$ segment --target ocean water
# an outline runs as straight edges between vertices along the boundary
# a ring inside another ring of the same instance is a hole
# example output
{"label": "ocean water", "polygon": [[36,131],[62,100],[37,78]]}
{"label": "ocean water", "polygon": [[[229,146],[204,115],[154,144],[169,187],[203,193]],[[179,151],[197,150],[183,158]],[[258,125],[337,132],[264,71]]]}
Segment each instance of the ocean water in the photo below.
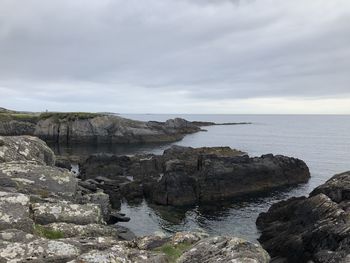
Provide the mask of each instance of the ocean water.
{"label": "ocean water", "polygon": [[[189,135],[182,140],[173,144],[195,147],[208,146],[229,146],[246,152],[251,156],[259,156],[266,153],[281,154],[299,158],[305,161],[310,168],[311,178],[307,184],[268,193],[258,196],[233,200],[208,206],[194,207],[183,209],[149,205],[144,201],[138,204],[123,203],[121,211],[131,217],[131,221],[121,224],[131,229],[139,236],[161,231],[166,233],[170,232],[188,230],[202,230],[214,235],[218,234],[233,235],[255,241],[260,235],[254,224],[259,213],[267,211],[272,203],[294,196],[307,195],[312,189],[321,184],[335,174],[350,170],[350,115],[188,115],[122,114],[123,117],[146,121],[150,120],[163,121],[170,118],[181,117],[192,121],[235,122],[253,122],[249,125],[217,126],[204,127],[207,131]],[[129,154],[143,152],[161,153],[164,149],[168,148],[171,144],[156,145],[117,146],[99,149],[84,149],[89,153],[105,151],[120,154]]]}

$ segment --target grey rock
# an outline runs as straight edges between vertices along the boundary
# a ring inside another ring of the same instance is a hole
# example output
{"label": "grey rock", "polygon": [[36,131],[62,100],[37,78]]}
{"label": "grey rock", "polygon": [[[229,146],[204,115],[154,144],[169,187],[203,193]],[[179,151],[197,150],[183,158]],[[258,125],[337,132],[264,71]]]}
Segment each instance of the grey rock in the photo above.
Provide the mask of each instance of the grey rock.
{"label": "grey rock", "polygon": [[307,197],[292,198],[278,203],[271,206],[267,213],[260,214],[257,221],[257,224],[262,233],[259,240],[264,248],[269,252],[272,257],[283,258],[292,263],[313,261],[318,263],[341,262],[346,262],[350,256],[350,210],[349,195],[350,187],[349,189],[350,171],[333,177],[324,184],[318,187]]}
{"label": "grey rock", "polygon": [[222,236],[220,237],[213,237],[203,240],[199,242],[186,252],[178,259],[177,263],[185,263],[190,262],[197,263],[203,262],[203,263],[207,262],[228,263],[226,262],[249,263],[270,263],[270,258],[268,254],[260,245],[254,244],[239,238],[233,237],[226,237]]}
{"label": "grey rock", "polygon": [[73,259],[79,256],[80,252],[79,248],[70,244],[65,243],[61,241],[49,240],[42,239],[38,239],[33,241],[27,242],[6,242],[4,241],[0,242],[0,263],[6,263],[28,262],[43,263],[49,262],[56,263],[63,263]]}
{"label": "grey rock", "polygon": [[119,244],[115,245],[109,249],[103,251],[93,250],[87,253],[81,255],[76,259],[68,263],[77,263],[81,262],[88,263],[110,263],[114,262],[133,263],[141,263],[145,262],[150,263],[169,263],[165,255],[148,251],[135,249],[129,247],[127,243],[120,242]]}
{"label": "grey rock", "polygon": [[34,194],[44,196],[48,196],[52,193],[67,197],[68,198],[73,198],[76,193],[77,187],[77,181],[74,175],[67,170],[61,168],[34,164],[26,162],[10,162],[8,163],[0,163],[0,186],[15,188],[18,192],[29,194]]}
{"label": "grey rock", "polygon": [[45,142],[35,137],[29,136],[0,136],[0,162],[24,161],[28,161],[43,165],[48,165],[53,166],[55,163],[55,158],[54,154],[51,149],[47,146]]}
{"label": "grey rock", "polygon": [[110,220],[111,212],[112,211],[109,195],[104,193],[101,191],[97,192],[83,195],[80,201],[83,204],[87,204],[92,203],[90,204],[95,204],[99,205],[103,216],[104,221],[107,222]]}
{"label": "grey rock", "polygon": [[29,197],[23,194],[16,193],[0,192],[0,230],[15,229],[23,230],[28,233],[32,233],[34,224],[32,219],[30,217],[29,205],[30,205],[29,201]]}
{"label": "grey rock", "polygon": [[83,225],[77,225],[77,224],[58,222],[60,223],[53,223],[41,226],[45,229],[51,231],[58,231],[63,234],[64,238],[79,237],[112,237],[117,240],[125,240],[118,235],[123,231],[119,231],[117,228],[110,226],[99,224],[94,223]]}
{"label": "grey rock", "polygon": [[95,224],[95,223],[99,224],[103,223],[103,219],[100,207],[99,205],[91,204],[86,204],[82,205],[65,202],[60,202],[58,203],[36,203],[32,204],[33,218],[36,223],[44,225],[47,224],[59,222],[71,223],[79,225]]}
{"label": "grey rock", "polygon": [[29,242],[38,239],[38,237],[32,234],[24,232],[24,231],[16,229],[6,229],[8,230],[4,230],[0,231],[0,241],[13,242]]}

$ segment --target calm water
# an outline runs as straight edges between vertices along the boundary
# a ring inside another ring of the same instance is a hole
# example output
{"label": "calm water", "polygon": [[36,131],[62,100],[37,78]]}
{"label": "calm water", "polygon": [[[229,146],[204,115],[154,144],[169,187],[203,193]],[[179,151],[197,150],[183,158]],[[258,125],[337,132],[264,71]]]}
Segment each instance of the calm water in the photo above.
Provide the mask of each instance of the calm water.
{"label": "calm water", "polygon": [[[310,115],[164,115],[128,115],[124,114],[123,117],[141,120],[153,120],[162,121],[175,117],[182,117],[189,120],[223,122],[252,122],[252,125],[226,126],[218,126],[206,127],[207,131],[186,136],[183,140],[174,144],[196,147],[205,146],[228,146],[242,150],[253,156],[269,153],[282,154],[299,158],[305,161],[309,166],[312,177],[308,184],[278,192],[273,192],[263,196],[217,204],[215,207],[195,207],[186,210],[162,207],[149,206],[144,202],[140,204],[122,204],[122,211],[131,217],[131,221],[123,224],[139,235],[148,234],[158,231],[167,232],[186,230],[203,230],[212,234],[229,234],[243,237],[254,241],[259,235],[255,225],[255,221],[259,213],[267,210],[272,203],[293,196],[307,195],[312,189],[324,182],[334,174],[350,170],[350,116]],[[86,152],[97,152],[101,151],[112,152],[121,154],[125,153],[146,152],[160,153],[171,144],[161,145],[122,147],[118,146],[99,149],[85,149]]]}

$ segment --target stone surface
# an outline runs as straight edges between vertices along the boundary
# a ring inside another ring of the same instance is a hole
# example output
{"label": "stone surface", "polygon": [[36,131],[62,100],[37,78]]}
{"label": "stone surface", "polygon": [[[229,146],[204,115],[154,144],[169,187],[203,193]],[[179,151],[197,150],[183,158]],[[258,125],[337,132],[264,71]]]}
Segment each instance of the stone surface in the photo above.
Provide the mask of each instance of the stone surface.
{"label": "stone surface", "polygon": [[29,197],[23,194],[15,193],[0,192],[0,230],[13,229],[17,229],[22,230],[28,233],[32,233],[34,224],[33,221],[30,217],[29,205],[30,205],[29,201]]}
{"label": "stone surface", "polygon": [[271,154],[258,157],[250,158],[242,152],[227,147],[197,148],[173,146],[160,156],[150,154],[131,156],[95,155],[89,158],[82,164],[81,177],[88,182],[85,186],[91,189],[94,187],[103,189],[111,198],[112,204],[119,204],[122,197],[132,201],[146,197],[150,201],[163,205],[183,206],[218,201],[248,194],[266,191],[274,188],[298,184],[307,182],[310,176],[309,169],[303,161],[293,158],[279,155],[275,156]]}
{"label": "stone surface", "polygon": [[6,242],[4,241],[0,242],[0,262],[14,263],[23,262],[34,262],[38,263],[55,262],[66,262],[77,257],[80,253],[80,249],[70,244],[65,243],[61,241],[49,240],[42,239],[38,239],[33,241],[27,242]]}
{"label": "stone surface", "polygon": [[69,223],[60,222],[58,223],[53,223],[41,226],[45,229],[52,231],[58,231],[63,234],[65,238],[78,237],[113,237],[117,240],[125,240],[119,236],[119,234],[123,232],[114,227],[101,224],[91,223],[93,224],[80,225]]}
{"label": "stone surface", "polygon": [[46,197],[53,193],[68,197],[72,197],[75,195],[77,188],[77,181],[74,175],[67,170],[61,168],[34,164],[26,162],[10,162],[6,163],[0,163],[0,186],[4,187],[15,188],[17,192],[40,195]]}
{"label": "stone surface", "polygon": [[87,263],[110,263],[114,262],[133,263],[141,263],[145,262],[150,263],[168,263],[168,261],[164,255],[157,253],[143,250],[139,250],[132,248],[128,247],[126,243],[120,243],[108,249],[103,251],[94,250],[87,253],[81,255],[75,260],[68,262],[71,263],[78,263],[82,262]]}
{"label": "stone surface", "polygon": [[47,146],[45,142],[35,137],[29,136],[0,136],[0,162],[23,161],[28,161],[43,165],[48,165],[53,166],[55,163],[55,158],[54,154],[51,149]]}
{"label": "stone surface", "polygon": [[239,238],[231,237],[226,237],[222,236],[220,237],[213,237],[205,239],[199,242],[181,256],[177,262],[179,263],[198,262],[208,262],[225,263],[229,262],[246,263],[270,263],[270,258],[268,254],[260,245],[254,244]]}
{"label": "stone surface", "polygon": [[87,204],[81,205],[77,204],[73,204],[65,202],[61,202],[57,203],[32,203],[33,218],[36,223],[43,225],[58,222],[71,223],[79,225],[84,225],[98,223],[96,224],[103,223],[103,219],[101,211],[100,206],[95,204]]}
{"label": "stone surface", "polygon": [[267,213],[260,214],[257,221],[257,225],[261,230],[262,234],[259,240],[265,249],[275,258],[283,262],[287,261],[292,263],[312,261],[319,263],[338,262],[346,262],[350,257],[350,209],[349,191],[350,171],[342,174],[336,175],[324,184],[318,187],[312,192],[308,198],[304,197],[294,198],[274,204]]}

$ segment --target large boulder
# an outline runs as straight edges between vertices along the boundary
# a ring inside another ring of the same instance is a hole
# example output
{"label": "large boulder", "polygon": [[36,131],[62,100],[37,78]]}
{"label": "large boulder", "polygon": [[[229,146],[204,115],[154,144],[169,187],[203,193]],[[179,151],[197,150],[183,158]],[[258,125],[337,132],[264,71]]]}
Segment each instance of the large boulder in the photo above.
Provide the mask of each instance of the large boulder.
{"label": "large boulder", "polygon": [[47,146],[45,142],[35,137],[29,136],[0,136],[0,163],[4,162],[21,161],[28,161],[43,165],[48,165],[53,166],[55,163],[55,158],[54,154],[51,149]]}
{"label": "large boulder", "polygon": [[311,261],[319,263],[338,262],[349,262],[350,256],[350,197],[349,193],[350,171],[342,174],[336,175],[324,184],[315,189],[308,198],[304,197],[294,198],[272,205],[268,212],[260,214],[257,220],[257,226],[261,230],[262,234],[259,240],[264,248],[269,252],[271,256],[280,262],[306,262]]}
{"label": "large boulder", "polygon": [[6,163],[0,163],[0,186],[4,188],[14,188],[18,192],[29,194],[39,195],[45,197],[55,194],[68,198],[72,198],[75,196],[77,188],[77,180],[73,174],[67,170],[61,168],[34,164],[26,162],[10,162]]}
{"label": "large boulder", "polygon": [[181,256],[178,260],[177,263],[198,262],[215,262],[220,263],[233,262],[237,262],[266,263],[270,263],[270,257],[268,254],[260,245],[254,244],[242,239],[234,237],[229,237],[221,236],[219,237],[212,237],[201,241],[195,245]]}
{"label": "large boulder", "polygon": [[29,197],[23,194],[16,193],[0,192],[0,230],[15,229],[22,230],[28,233],[32,233],[33,231],[34,222],[30,217],[30,203]]}

